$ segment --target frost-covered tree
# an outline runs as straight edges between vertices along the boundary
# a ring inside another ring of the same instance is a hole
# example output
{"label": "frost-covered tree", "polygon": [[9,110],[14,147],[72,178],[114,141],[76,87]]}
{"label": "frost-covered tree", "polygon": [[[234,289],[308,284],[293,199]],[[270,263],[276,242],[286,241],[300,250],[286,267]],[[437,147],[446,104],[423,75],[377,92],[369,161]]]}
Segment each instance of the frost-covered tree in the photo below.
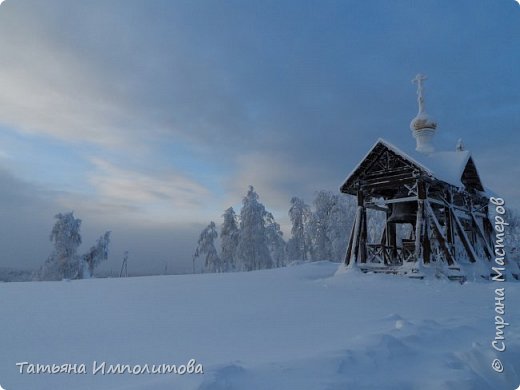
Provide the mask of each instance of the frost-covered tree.
{"label": "frost-covered tree", "polygon": [[110,240],[110,236],[111,232],[107,230],[97,241],[96,245],[92,246],[88,252],[81,257],[81,263],[79,267],[79,278],[90,278],[93,276],[94,270],[102,261],[106,261],[108,259],[108,255]]}
{"label": "frost-covered tree", "polygon": [[209,225],[202,231],[199,238],[197,247],[195,253],[193,257],[194,262],[199,257],[204,256],[204,268],[206,272],[223,272],[222,264],[215,247],[215,241],[218,236],[215,223],[212,220]]}
{"label": "frost-covered tree", "polygon": [[238,270],[250,271],[260,269],[272,268],[273,262],[267,245],[266,234],[266,211],[264,206],[258,201],[259,197],[251,185],[247,194],[243,199],[243,205],[240,214],[240,227],[239,240],[236,253],[236,265]]}
{"label": "frost-covered tree", "polygon": [[311,212],[310,207],[300,198],[294,196],[291,200],[291,206],[289,210],[289,215],[292,225],[291,232],[292,236],[287,245],[287,256],[289,260],[308,260],[309,247],[308,224],[311,217]]}
{"label": "frost-covered tree", "polygon": [[99,238],[95,246],[92,246],[88,252],[82,256],[77,255],[77,251],[82,241],[80,233],[81,220],[74,217],[73,212],[61,214],[54,216],[57,220],[50,234],[50,239],[54,245],[53,251],[40,269],[35,275],[35,279],[42,280],[52,280],[73,279],[88,277],[92,277],[94,268],[101,262],[107,259],[108,255],[108,248],[110,241],[110,232],[107,232]]}
{"label": "frost-covered tree", "polygon": [[312,244],[311,256],[313,261],[324,260],[332,260],[332,243],[330,237],[331,230],[330,221],[332,210],[337,201],[331,192],[322,190],[317,193],[313,203],[314,205],[314,211],[310,223],[310,230],[312,238]]}
{"label": "frost-covered tree", "polygon": [[239,237],[239,231],[236,214],[231,206],[223,214],[224,221],[221,227],[220,233],[221,247],[221,258],[223,271],[227,272],[235,270],[235,255]]}
{"label": "frost-covered tree", "polygon": [[275,220],[273,215],[269,212],[267,212],[266,217],[266,236],[267,244],[273,263],[273,267],[281,267],[285,265],[286,261],[286,244],[283,238],[283,233],[280,228],[280,226]]}
{"label": "frost-covered tree", "polygon": [[373,243],[377,243],[381,241],[382,235],[386,225],[386,213],[378,210],[367,209],[367,226],[368,242]]}
{"label": "frost-covered tree", "polygon": [[339,262],[343,260],[346,252],[349,234],[351,230],[355,216],[356,206],[354,200],[350,197],[346,197],[336,193],[333,198],[333,204],[330,210],[327,232],[328,237],[331,244],[331,259]]}
{"label": "frost-covered tree", "polygon": [[82,242],[80,232],[81,220],[74,217],[73,212],[69,213],[59,214],[55,216],[57,220],[50,234],[50,239],[54,245],[54,249],[40,270],[37,278],[41,280],[61,280],[65,278],[74,278],[78,276],[79,258],[76,251]]}
{"label": "frost-covered tree", "polygon": [[313,261],[324,260],[341,261],[345,254],[349,233],[352,227],[355,214],[355,206],[350,198],[327,191],[322,190],[317,193],[313,203],[314,208],[309,223],[310,246],[311,258]]}

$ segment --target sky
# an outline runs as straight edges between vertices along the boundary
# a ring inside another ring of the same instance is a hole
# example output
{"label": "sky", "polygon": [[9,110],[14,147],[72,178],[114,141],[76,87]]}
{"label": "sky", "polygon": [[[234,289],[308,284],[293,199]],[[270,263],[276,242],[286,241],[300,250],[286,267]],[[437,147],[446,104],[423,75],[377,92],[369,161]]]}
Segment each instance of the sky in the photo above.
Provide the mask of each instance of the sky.
{"label": "sky", "polygon": [[337,192],[344,179],[380,136],[408,150],[415,146],[408,124],[417,113],[416,88],[410,81],[419,72],[429,76],[425,84],[426,110],[437,120],[436,149],[454,150],[459,137],[471,151],[484,185],[504,197],[509,207],[520,208],[520,75],[520,7],[515,0],[325,1],[95,0],[82,2],[59,0],[6,0],[0,7],[0,230],[0,266],[37,269],[53,250],[49,238],[56,213],[71,211],[82,220],[83,252],[106,230],[112,230],[111,254],[103,269],[118,273],[125,250],[129,250],[129,270],[136,272],[189,272],[198,234],[211,219],[220,225],[223,211],[231,205],[238,211],[249,184],[254,186],[264,204],[283,226],[288,239],[289,227],[287,212],[291,196],[300,196],[310,203],[316,191],[323,189]]}

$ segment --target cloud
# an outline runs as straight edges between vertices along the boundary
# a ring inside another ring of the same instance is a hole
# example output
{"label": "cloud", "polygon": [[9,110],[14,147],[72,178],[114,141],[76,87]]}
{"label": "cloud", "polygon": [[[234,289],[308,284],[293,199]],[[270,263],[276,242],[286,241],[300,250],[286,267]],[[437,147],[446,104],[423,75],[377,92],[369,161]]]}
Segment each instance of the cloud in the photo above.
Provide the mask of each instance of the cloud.
{"label": "cloud", "polygon": [[[24,177],[27,187],[15,178],[9,185],[21,192],[3,200],[2,211],[16,218],[10,207],[47,210],[38,223],[49,227],[55,212],[73,208],[83,220],[96,225],[88,232],[130,225],[154,228],[215,219],[230,205],[239,203],[249,184],[255,185],[265,205],[285,219],[290,196],[303,196],[309,203],[317,189],[337,190],[343,179],[379,136],[406,147],[414,143],[407,125],[416,112],[415,90],[409,80],[418,72],[427,73],[426,102],[428,112],[439,120],[437,146],[451,148],[460,137],[473,152],[480,170],[497,192],[511,186],[510,197],[518,195],[517,185],[506,181],[520,164],[519,154],[503,145],[518,145],[520,118],[514,109],[519,101],[520,75],[514,66],[520,55],[511,37],[520,31],[514,3],[423,2],[413,7],[384,1],[307,3],[296,8],[292,2],[186,2],[125,0],[76,2],[57,0],[19,0],[6,2],[0,11],[0,123],[24,140],[1,136],[0,159],[8,161],[10,170]],[[28,212],[14,231],[23,236],[22,222],[32,225]],[[46,191],[30,182],[46,183]],[[503,175],[495,175],[496,169],[505,166]],[[489,155],[504,162],[495,164]],[[16,202],[26,199],[25,207]]]}
{"label": "cloud", "polygon": [[192,211],[202,207],[210,195],[209,190],[200,184],[180,173],[170,170],[163,172],[139,172],[119,167],[105,160],[93,157],[92,162],[96,169],[89,174],[88,180],[94,189],[97,198],[108,204],[114,204],[129,211],[133,210],[140,213],[147,218],[155,218],[157,222],[173,218],[180,219],[196,218]]}
{"label": "cloud", "polygon": [[0,207],[0,245],[2,249],[0,253],[0,266],[14,267],[25,269],[33,269],[39,262],[43,263],[50,249],[49,235],[52,224],[52,219],[58,208],[52,197],[52,193],[40,187],[21,181],[5,170],[0,168]]}
{"label": "cloud", "polygon": [[[54,216],[60,212],[74,211],[76,217],[82,219],[81,231],[83,243],[78,252],[85,252],[105,230],[112,230],[112,240],[110,248],[109,261],[101,267],[106,271],[113,270],[117,274],[124,251],[130,251],[131,262],[130,273],[162,272],[166,263],[170,272],[189,272],[191,268],[191,257],[198,233],[203,229],[203,223],[180,221],[172,216],[168,210],[162,210],[164,219],[156,218],[152,223],[138,208],[120,203],[109,203],[110,199],[97,199],[74,193],[48,191],[46,188],[22,181],[4,169],[0,169],[0,230],[2,234],[0,238],[0,267],[10,267],[22,269],[34,270],[40,267],[52,250],[49,234],[55,221]],[[162,189],[171,201],[177,190]],[[149,195],[139,195],[146,203]],[[138,178],[137,183],[143,184],[154,183],[149,181],[142,183]],[[125,191],[132,188],[123,186]]]}

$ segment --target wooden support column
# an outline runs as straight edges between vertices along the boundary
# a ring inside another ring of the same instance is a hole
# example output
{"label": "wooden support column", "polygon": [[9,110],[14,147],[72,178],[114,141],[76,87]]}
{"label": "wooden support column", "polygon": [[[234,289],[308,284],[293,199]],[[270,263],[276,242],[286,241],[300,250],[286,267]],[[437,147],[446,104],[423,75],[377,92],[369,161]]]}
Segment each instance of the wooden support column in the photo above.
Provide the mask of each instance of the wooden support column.
{"label": "wooden support column", "polygon": [[451,210],[459,238],[460,238],[471,262],[476,262],[477,258],[477,256],[470,240],[467,236],[465,232],[462,224],[460,221],[452,208]]}
{"label": "wooden support column", "polygon": [[348,265],[353,262],[358,263],[360,254],[360,242],[362,226],[363,208],[363,194],[361,190],[358,190],[357,198],[358,200],[358,206],[356,212],[356,216],[351,236],[351,242],[347,251],[347,256],[344,262]]}
{"label": "wooden support column", "polygon": [[354,223],[351,229],[350,238],[349,238],[347,250],[346,255],[344,261],[345,265],[349,265],[352,253],[353,242],[355,231],[356,225],[354,220]]}
{"label": "wooden support column", "polygon": [[[450,251],[454,244],[454,242],[453,221],[451,208],[447,207],[444,207],[445,215],[445,226],[447,241],[448,245],[450,249]],[[453,201],[453,196],[452,198],[451,190],[448,190],[446,194],[446,199],[447,203],[451,205]]]}
{"label": "wooden support column", "polygon": [[[430,262],[431,252],[431,248],[429,236],[430,227],[429,224],[429,220],[428,218],[424,218],[424,225],[422,243],[422,247],[423,259],[425,264],[429,264]],[[423,214],[424,212],[424,202],[423,204]]]}
{"label": "wooden support column", "polygon": [[454,265],[454,258],[447,245],[447,240],[444,236],[441,226],[431,206],[427,200],[425,203],[425,208],[426,214],[429,220],[431,220],[431,226],[439,244],[444,253],[448,265]]}
{"label": "wooden support column", "polygon": [[418,202],[416,223],[415,230],[415,261],[417,262],[421,257],[422,238],[424,230],[424,199],[426,199],[426,191],[425,184],[422,180],[417,182],[418,193],[418,197],[417,204]]}
{"label": "wooden support column", "polygon": [[493,251],[493,256],[494,254],[494,248],[493,231],[493,227],[491,222],[489,219],[488,215],[488,211],[486,211],[486,218],[484,218],[483,223],[487,242],[489,246]]}
{"label": "wooden support column", "polygon": [[[386,245],[392,247],[390,259],[390,264],[394,264],[396,263],[397,255],[397,248],[396,229],[396,225],[393,223],[388,223],[387,221],[386,225],[385,229],[386,237]],[[388,212],[387,215],[387,219],[388,221],[389,216]]]}
{"label": "wooden support column", "polygon": [[361,191],[358,194],[358,207],[361,207],[361,227],[360,231],[359,250],[360,263],[366,263],[367,257],[367,251],[366,247],[367,241],[367,216],[366,209],[364,205],[364,197]]}
{"label": "wooden support column", "polygon": [[491,261],[493,257],[494,253],[488,243],[485,232],[482,229],[477,219],[476,215],[472,212],[471,211],[472,221],[473,219],[473,224],[479,236],[482,240],[482,245],[487,255],[488,260]]}

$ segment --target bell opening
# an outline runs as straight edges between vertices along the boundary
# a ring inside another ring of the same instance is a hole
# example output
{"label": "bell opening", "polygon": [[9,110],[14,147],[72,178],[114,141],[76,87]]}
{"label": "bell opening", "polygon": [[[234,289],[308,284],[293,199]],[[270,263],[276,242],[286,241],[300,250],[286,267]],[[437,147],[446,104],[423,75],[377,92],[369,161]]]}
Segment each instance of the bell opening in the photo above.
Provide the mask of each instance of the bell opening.
{"label": "bell opening", "polygon": [[390,223],[408,223],[415,224],[417,216],[417,206],[416,202],[401,202],[399,203],[395,203],[391,205],[391,214],[386,222]]}

